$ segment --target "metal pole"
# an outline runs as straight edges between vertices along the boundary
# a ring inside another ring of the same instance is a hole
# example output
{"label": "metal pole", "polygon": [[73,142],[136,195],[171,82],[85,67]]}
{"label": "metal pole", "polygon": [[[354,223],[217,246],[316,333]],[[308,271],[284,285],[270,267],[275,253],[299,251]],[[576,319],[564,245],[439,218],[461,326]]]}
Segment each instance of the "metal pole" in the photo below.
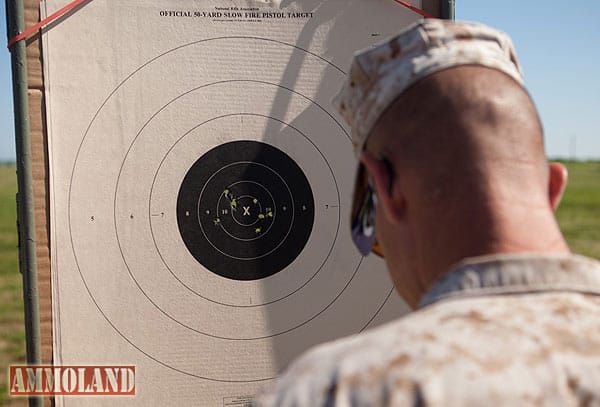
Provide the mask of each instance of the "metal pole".
{"label": "metal pole", "polygon": [[441,3],[441,18],[445,19],[454,20],[455,18],[455,0],[442,0]]}
{"label": "metal pole", "polygon": [[[27,360],[29,365],[41,365],[41,345],[37,275],[37,261],[35,232],[34,204],[31,148],[29,118],[26,49],[26,42],[22,40],[13,45],[11,50],[16,148],[18,189],[17,199],[18,203],[19,255],[20,270],[23,276],[23,282]],[[24,30],[24,9],[22,0],[6,0],[8,39],[12,38]],[[43,401],[41,397],[30,397],[29,406],[42,406]]]}

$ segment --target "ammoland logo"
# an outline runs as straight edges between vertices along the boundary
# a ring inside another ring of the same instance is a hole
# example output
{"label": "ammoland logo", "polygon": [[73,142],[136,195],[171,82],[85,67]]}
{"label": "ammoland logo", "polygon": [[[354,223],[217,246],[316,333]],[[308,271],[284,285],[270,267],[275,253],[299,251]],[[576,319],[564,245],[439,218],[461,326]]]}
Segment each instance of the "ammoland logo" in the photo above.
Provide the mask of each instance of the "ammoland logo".
{"label": "ammoland logo", "polygon": [[29,396],[33,395],[42,396],[64,395],[79,396],[132,396],[136,394],[135,385],[135,366],[54,366],[50,365],[38,366],[10,366],[9,382],[10,396]]}

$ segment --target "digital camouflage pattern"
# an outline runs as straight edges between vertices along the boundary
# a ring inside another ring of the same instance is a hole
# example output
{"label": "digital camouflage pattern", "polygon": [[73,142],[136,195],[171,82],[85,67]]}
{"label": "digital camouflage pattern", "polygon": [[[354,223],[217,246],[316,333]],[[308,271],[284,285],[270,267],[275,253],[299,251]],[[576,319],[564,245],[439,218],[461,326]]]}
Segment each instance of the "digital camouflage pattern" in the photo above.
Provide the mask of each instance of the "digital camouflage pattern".
{"label": "digital camouflage pattern", "polygon": [[472,259],[458,265],[429,291],[418,310],[398,320],[373,330],[318,347],[304,355],[287,370],[270,389],[256,398],[256,406],[399,406],[416,405],[439,406],[600,406],[600,263],[580,256],[507,256],[503,255]]}
{"label": "digital camouflage pattern", "polygon": [[510,37],[505,33],[478,23],[457,23],[452,21],[433,19],[427,19],[413,24],[398,34],[373,48],[358,52],[354,57],[347,80],[333,102],[336,107],[351,127],[353,144],[358,157],[370,132],[381,115],[394,100],[405,90],[418,81],[436,72],[458,66],[475,65],[497,70],[509,76],[522,86],[523,80],[519,63]]}

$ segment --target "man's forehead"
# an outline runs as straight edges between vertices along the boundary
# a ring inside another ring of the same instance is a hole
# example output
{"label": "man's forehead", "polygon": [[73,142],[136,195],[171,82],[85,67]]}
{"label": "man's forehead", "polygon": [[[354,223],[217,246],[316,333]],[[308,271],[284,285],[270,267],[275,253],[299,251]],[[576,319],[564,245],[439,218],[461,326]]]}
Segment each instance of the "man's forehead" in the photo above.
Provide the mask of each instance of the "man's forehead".
{"label": "man's forehead", "polygon": [[354,58],[349,77],[334,102],[340,112],[351,126],[353,141],[357,155],[362,151],[366,140],[383,113],[395,102],[402,93],[417,82],[437,72],[465,65],[477,65],[501,71],[522,85],[521,71],[511,41],[506,34],[485,26],[473,23],[457,23],[440,20],[424,20],[410,27],[396,36],[374,48],[357,53]]}

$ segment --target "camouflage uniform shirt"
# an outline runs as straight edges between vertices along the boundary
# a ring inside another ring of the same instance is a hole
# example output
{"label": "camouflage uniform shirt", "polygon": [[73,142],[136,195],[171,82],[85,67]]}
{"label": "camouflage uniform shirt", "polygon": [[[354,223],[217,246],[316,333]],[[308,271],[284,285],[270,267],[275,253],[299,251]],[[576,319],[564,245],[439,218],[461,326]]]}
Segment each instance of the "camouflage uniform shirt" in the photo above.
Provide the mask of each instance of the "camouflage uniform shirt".
{"label": "camouflage uniform shirt", "polygon": [[384,406],[391,405],[466,406],[470,405],[537,406],[600,405],[600,263],[580,256],[489,256],[462,263],[434,285],[424,298],[418,310],[388,324],[361,334],[317,347],[300,358],[279,378],[271,389],[256,398],[257,406]]}

